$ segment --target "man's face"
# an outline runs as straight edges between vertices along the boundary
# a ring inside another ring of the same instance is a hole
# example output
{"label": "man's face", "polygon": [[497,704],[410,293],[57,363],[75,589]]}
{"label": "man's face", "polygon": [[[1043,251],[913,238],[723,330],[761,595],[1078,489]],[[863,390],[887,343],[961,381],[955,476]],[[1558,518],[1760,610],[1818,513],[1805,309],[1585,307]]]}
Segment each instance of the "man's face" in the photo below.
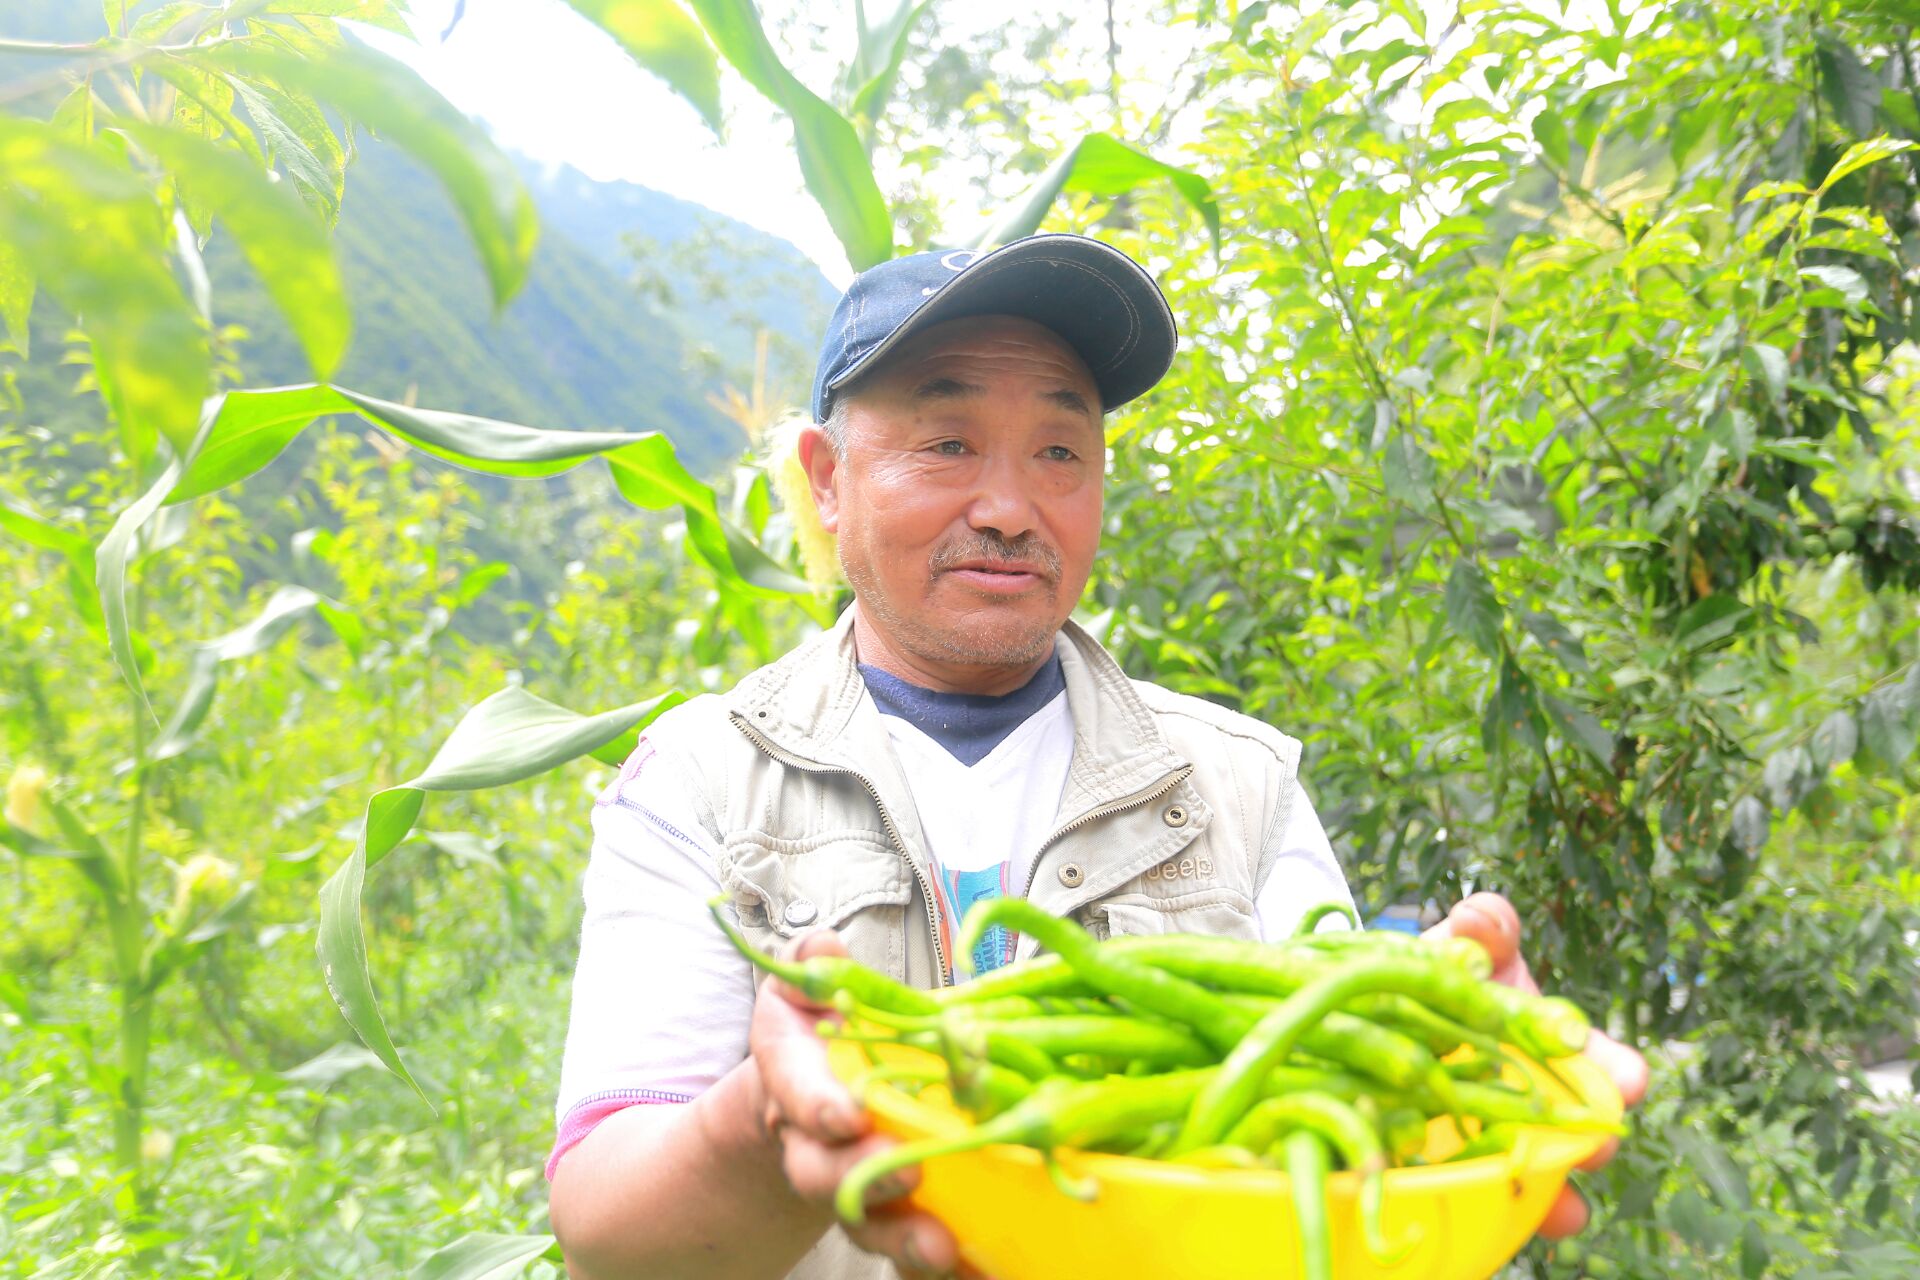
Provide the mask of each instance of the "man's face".
{"label": "man's face", "polygon": [[1020,668],[1039,662],[1081,595],[1097,548],[1102,514],[1104,447],[1098,390],[1089,371],[1074,350],[1045,327],[1017,317],[989,316],[943,322],[912,338],[848,393],[844,448],[836,460],[819,447],[808,460],[824,527],[838,535],[839,556],[863,612],[892,645],[934,668]]}

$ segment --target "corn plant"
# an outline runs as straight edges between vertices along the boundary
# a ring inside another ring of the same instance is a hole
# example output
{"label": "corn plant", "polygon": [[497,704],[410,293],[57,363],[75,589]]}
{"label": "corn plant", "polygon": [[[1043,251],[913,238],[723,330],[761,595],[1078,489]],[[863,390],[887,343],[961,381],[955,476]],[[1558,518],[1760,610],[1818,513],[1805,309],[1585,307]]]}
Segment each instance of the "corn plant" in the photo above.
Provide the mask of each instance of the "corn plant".
{"label": "corn plant", "polygon": [[[114,427],[114,467],[88,502],[112,516],[99,536],[43,512],[19,492],[0,492],[0,529],[64,565],[69,605],[111,655],[120,677],[128,759],[116,774],[51,778],[37,765],[15,772],[0,833],[0,847],[69,864],[98,903],[119,998],[118,1053],[98,1082],[114,1098],[114,1147],[135,1216],[151,1194],[142,1140],[156,992],[205,946],[245,920],[252,887],[212,853],[176,866],[171,893],[159,887],[149,832],[166,779],[207,723],[224,673],[313,620],[354,653],[367,643],[367,624],[339,602],[297,584],[273,590],[256,617],[177,656],[157,653],[148,637],[162,601],[144,587],[148,569],[177,544],[198,503],[260,471],[312,424],[344,418],[375,428],[397,447],[487,474],[538,479],[598,459],[623,497],[640,508],[679,512],[689,556],[712,572],[720,597],[740,616],[765,599],[810,599],[810,591],[722,515],[716,492],[682,466],[665,435],[550,430],[394,404],[325,382],[351,341],[351,313],[330,242],[356,129],[375,129],[436,175],[465,224],[498,306],[522,281],[537,232],[531,203],[508,164],[469,123],[401,64],[346,40],[336,21],[343,16],[404,32],[403,6],[390,0],[318,6],[298,0],[243,0],[226,4],[172,4],[143,13],[109,2],[107,35],[86,44],[0,39],[0,54],[43,64],[44,72],[0,86],[0,350],[27,357],[35,293],[73,318],[100,409]],[[351,1024],[404,1076],[373,999],[358,916],[362,874],[408,832],[427,792],[494,786],[542,772],[588,752],[612,753],[675,693],[596,715],[578,716],[512,685],[472,709],[435,761],[411,780],[373,796],[364,841],[323,893],[319,946],[331,988]],[[284,314],[317,380],[304,386],[234,387],[202,254],[214,229],[231,238]],[[185,669],[175,688],[155,687],[156,672]]]}

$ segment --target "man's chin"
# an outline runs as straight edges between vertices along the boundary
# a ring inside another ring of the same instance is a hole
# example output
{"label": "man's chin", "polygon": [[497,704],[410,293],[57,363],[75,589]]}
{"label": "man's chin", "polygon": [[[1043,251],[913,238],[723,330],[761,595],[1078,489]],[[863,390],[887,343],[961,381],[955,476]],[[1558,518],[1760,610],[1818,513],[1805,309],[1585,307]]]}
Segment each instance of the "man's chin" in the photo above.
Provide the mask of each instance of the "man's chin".
{"label": "man's chin", "polygon": [[1046,656],[1058,627],[1051,619],[1017,620],[992,616],[992,610],[982,612],[941,627],[928,637],[946,651],[945,661],[991,667],[1015,667],[1033,664]]}

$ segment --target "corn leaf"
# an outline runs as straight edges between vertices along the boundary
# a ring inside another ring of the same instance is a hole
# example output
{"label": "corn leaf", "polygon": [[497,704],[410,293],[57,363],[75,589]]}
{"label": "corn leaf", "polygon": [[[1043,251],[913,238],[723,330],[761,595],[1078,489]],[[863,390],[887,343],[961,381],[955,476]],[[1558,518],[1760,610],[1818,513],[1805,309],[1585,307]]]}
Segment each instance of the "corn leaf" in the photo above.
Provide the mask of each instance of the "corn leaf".
{"label": "corn leaf", "polygon": [[811,594],[811,588],[766,555],[752,539],[720,516],[715,491],[684,468],[671,441],[662,434],[543,430],[486,418],[399,405],[345,389],[304,385],[226,394],[201,447],[167,499],[171,502],[185,501],[229,485],[260,470],[317,417],[340,412],[354,412],[398,438],[450,463],[486,473],[524,477],[554,476],[595,457],[604,459],[621,494],[636,506],[656,510],[680,507],[687,521],[689,550],[721,579],[722,585],[775,595]]}
{"label": "corn leaf", "polygon": [[440,1248],[426,1258],[412,1273],[412,1280],[503,1280],[521,1273],[529,1263],[543,1257],[559,1260],[560,1256],[555,1237],[546,1234],[510,1235],[486,1232],[476,1232]]}
{"label": "corn leaf", "polygon": [[864,270],[892,257],[894,248],[890,215],[864,147],[850,121],[800,83],[780,61],[764,31],[752,0],[689,0],[713,44],[752,86],[787,114],[793,122],[800,166],[807,188],[820,205],[855,270]]}
{"label": "corn leaf", "polygon": [[344,612],[336,602],[331,613],[318,610],[323,598],[306,587],[287,585],[276,590],[256,616],[238,628],[196,646],[190,661],[188,680],[175,709],[149,752],[149,762],[170,759],[184,752],[192,744],[211,707],[223,665],[249,658],[267,650],[304,618],[317,613],[337,629],[333,616]]}
{"label": "corn leaf", "polygon": [[914,27],[931,6],[933,0],[898,0],[888,18],[876,23],[865,22],[864,6],[857,9],[860,19],[859,45],[856,59],[849,69],[849,117],[871,137],[872,122],[877,120],[891,94]]}
{"label": "corn leaf", "polygon": [[1209,183],[1197,173],[1164,162],[1104,134],[1089,134],[1060,156],[1019,200],[980,234],[975,247],[988,248],[1036,233],[1056,198],[1064,192],[1082,192],[1109,198],[1126,194],[1149,182],[1167,178],[1203,218],[1217,251],[1220,239],[1220,214]]}
{"label": "corn leaf", "polygon": [[351,856],[323,885],[317,947],[328,987],[347,1022],[384,1063],[426,1099],[426,1094],[404,1065],[381,1016],[372,983],[359,911],[365,874],[404,839],[418,817],[428,792],[456,792],[492,788],[534,777],[636,732],[654,717],[685,698],[675,691],[597,715],[583,716],[546,701],[521,687],[510,685],[470,708],[420,775],[370,797],[362,836]]}
{"label": "corn leaf", "polygon": [[696,108],[716,136],[723,131],[718,61],[701,28],[675,0],[566,0],[577,11],[613,36],[639,66],[659,77]]}

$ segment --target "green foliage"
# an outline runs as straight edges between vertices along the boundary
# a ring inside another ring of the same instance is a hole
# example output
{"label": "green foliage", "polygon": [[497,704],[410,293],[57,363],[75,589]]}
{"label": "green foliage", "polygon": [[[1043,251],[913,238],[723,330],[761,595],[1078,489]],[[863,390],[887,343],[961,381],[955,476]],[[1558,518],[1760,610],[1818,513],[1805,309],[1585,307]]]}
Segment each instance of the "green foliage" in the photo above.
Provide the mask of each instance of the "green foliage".
{"label": "green foliage", "polygon": [[[1920,170],[1909,15],[1895,5],[1670,5],[1628,13],[1474,7],[1442,29],[1407,4],[1150,6],[1151,29],[1198,29],[1203,48],[1162,85],[1091,87],[1100,51],[1057,49],[1070,20],[1013,23],[975,48],[942,43],[941,9],[908,0],[867,21],[830,107],[783,65],[751,5],[582,4],[717,124],[720,56],[793,117],[807,176],[857,265],[937,237],[925,175],[959,163],[990,170],[1001,226],[1092,229],[1155,263],[1184,328],[1176,371],[1142,406],[1110,421],[1109,529],[1091,603],[1132,672],[1241,708],[1307,740],[1306,779],[1369,907],[1500,888],[1522,907],[1534,971],[1654,1054],[1656,1090],[1616,1163],[1587,1180],[1597,1230],[1515,1264],[1530,1276],[1869,1276],[1913,1271],[1920,1210],[1920,1130],[1865,1089],[1862,1064],[1911,1040],[1920,834],[1920,452],[1912,292]],[[660,689],[713,690],[786,647],[824,614],[787,574],[782,521],[750,467],[723,491],[664,436],[556,429],[628,420],[556,377],[533,393],[497,373],[543,338],[630,359],[682,429],[706,410],[671,369],[671,326],[727,333],[736,366],[754,337],[709,282],[678,294],[639,344],[593,259],[550,239],[533,260],[529,206],[502,161],[404,71],[341,40],[336,18],[402,25],[386,0],[272,0],[251,6],[109,5],[114,41],[72,45],[71,16],[29,8],[0,58],[72,76],[0,107],[0,582],[0,765],[52,781],[0,829],[21,925],[0,948],[0,1059],[0,1250],[22,1274],[554,1274],[540,1178],[588,797]],[[420,250],[456,227],[479,247],[484,281]],[[317,939],[362,1050],[326,1011],[307,942]],[[619,246],[612,217],[575,223],[603,264]],[[450,189],[454,215],[422,202],[412,163]],[[750,429],[776,407],[760,387],[731,403]],[[527,279],[498,332],[470,322]],[[359,347],[346,353],[341,294],[358,300]]]}
{"label": "green foliage", "polygon": [[[1641,1172],[1698,1166],[1670,1126],[1704,1126],[1724,1143],[1767,1122],[1800,1135],[1823,1173],[1848,1160],[1872,1185],[1874,1239],[1910,1239],[1920,1150],[1859,1102],[1858,1045],[1914,1021],[1914,884],[1868,850],[1914,838],[1912,755],[1920,727],[1920,626],[1914,622],[1920,497],[1907,479],[1920,455],[1909,399],[1914,168],[1904,139],[1854,135],[1807,69],[1842,50],[1875,85],[1908,85],[1895,30],[1835,5],[1796,25],[1763,12],[1683,4],[1661,7],[1621,77],[1591,74],[1621,56],[1617,26],[1493,10],[1445,38],[1361,5],[1302,14],[1257,6],[1220,47],[1206,163],[1225,223],[1264,231],[1229,239],[1216,277],[1191,247],[1172,270],[1186,354],[1145,412],[1117,425],[1104,582],[1095,591],[1130,668],[1245,709],[1308,740],[1307,779],[1373,906],[1498,888],[1522,906],[1534,971],[1640,1042],[1704,1046],[1683,1107],[1643,1126]],[[1619,1259],[1617,1274],[1667,1275],[1674,1179],[1665,1172],[1582,1256]],[[1755,1222],[1747,1274],[1765,1274],[1782,1234],[1838,1266],[1841,1203],[1802,1187],[1793,1212]],[[1137,248],[1164,253],[1179,224],[1163,216],[1140,226]],[[1869,135],[1898,123],[1868,112]]]}

